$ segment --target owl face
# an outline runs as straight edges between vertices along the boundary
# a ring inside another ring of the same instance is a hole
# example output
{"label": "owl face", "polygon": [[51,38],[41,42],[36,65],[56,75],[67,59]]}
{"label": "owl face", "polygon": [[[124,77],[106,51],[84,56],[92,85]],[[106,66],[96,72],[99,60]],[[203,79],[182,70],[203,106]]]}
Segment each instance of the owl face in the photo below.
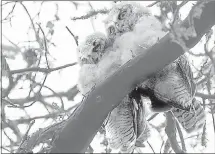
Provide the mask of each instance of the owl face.
{"label": "owl face", "polygon": [[99,32],[97,32],[95,33],[90,35],[86,37],[85,41],[81,43],[77,50],[78,52],[78,58],[79,62],[81,65],[86,64],[97,64],[103,55],[105,51],[105,48],[107,44],[107,40],[105,35]]}
{"label": "owl face", "polygon": [[132,2],[123,2],[114,6],[110,12],[106,20],[104,21],[106,29],[108,36],[111,40],[115,40],[116,37],[120,36],[124,33],[127,32],[132,31],[135,25],[139,19],[141,17],[144,15],[150,15],[150,11],[136,3]]}

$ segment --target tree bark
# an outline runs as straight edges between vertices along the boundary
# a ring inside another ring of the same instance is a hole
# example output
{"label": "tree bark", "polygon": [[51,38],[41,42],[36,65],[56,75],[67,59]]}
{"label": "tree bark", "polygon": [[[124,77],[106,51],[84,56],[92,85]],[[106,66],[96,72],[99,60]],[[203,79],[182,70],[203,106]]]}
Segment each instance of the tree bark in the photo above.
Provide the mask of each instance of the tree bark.
{"label": "tree bark", "polygon": [[[91,92],[74,112],[65,128],[63,130],[59,135],[59,138],[55,140],[55,146],[52,148],[51,153],[79,153],[85,152],[90,143],[105,119],[109,112],[114,109],[127,94],[140,83],[144,81],[149,76],[165,67],[168,64],[172,62],[185,52],[179,44],[172,42],[170,37],[168,34],[160,40],[160,42],[151,47],[145,55],[141,55],[133,59],[127,63],[119,70],[114,74],[101,83],[93,90]],[[206,3],[203,9],[200,19],[194,18],[194,25],[196,30],[197,36],[193,38],[191,38],[185,42],[188,48],[191,48],[200,41],[201,37],[215,24],[215,20],[214,16],[215,12],[215,1],[211,1]],[[188,18],[186,18],[182,25],[189,26]]]}

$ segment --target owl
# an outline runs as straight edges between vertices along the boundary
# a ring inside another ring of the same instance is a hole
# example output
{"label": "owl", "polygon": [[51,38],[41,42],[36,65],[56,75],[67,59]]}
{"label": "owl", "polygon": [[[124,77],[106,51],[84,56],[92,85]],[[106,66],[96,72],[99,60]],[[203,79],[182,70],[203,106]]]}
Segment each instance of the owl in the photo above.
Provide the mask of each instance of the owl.
{"label": "owl", "polygon": [[81,68],[79,72],[78,85],[78,87],[80,91],[83,95],[87,94],[96,84],[107,77],[111,74],[115,72],[119,66],[118,65],[117,53],[119,56],[119,52],[113,52],[113,50],[111,46],[109,46],[109,41],[103,33],[99,32],[96,32],[86,37],[86,39],[82,42],[80,44],[77,49],[77,56],[78,62]]}
{"label": "owl", "polygon": [[178,121],[181,125],[186,131],[188,133],[192,133],[190,132],[196,131],[204,126],[206,118],[206,114],[201,104],[201,102],[194,98],[192,101],[192,108],[191,112],[189,112],[179,109],[173,108],[172,111],[174,115],[177,119]]}
{"label": "owl", "polygon": [[87,36],[83,42],[82,41],[79,47],[78,45],[77,51],[78,61],[81,66],[84,64],[97,64],[98,62],[101,58],[105,51],[106,46],[108,45],[108,41],[104,33],[96,32],[92,34],[88,36]]}
{"label": "owl", "polygon": [[112,42],[115,41],[116,38],[120,36],[126,32],[128,32],[132,31],[135,25],[142,16],[148,16],[150,15],[150,11],[148,9],[141,7],[138,3],[128,2],[122,2],[113,6],[113,7],[109,13],[107,18],[104,20],[105,26],[108,36]]}
{"label": "owl", "polygon": [[148,122],[146,120],[146,108],[145,103],[142,102],[143,100],[139,95],[135,96],[135,91],[132,91],[132,96],[131,94],[126,96],[123,100],[110,114],[106,120],[107,120],[107,122],[105,126],[106,130],[106,135],[110,148],[114,149],[118,149],[119,152],[124,153],[132,153],[137,146],[138,148],[138,144],[145,142],[150,136],[150,130]]}
{"label": "owl", "polygon": [[[134,151],[136,141],[140,138],[142,142],[146,140],[150,134],[147,126],[147,122],[145,118],[145,108],[143,105],[142,100],[139,96],[135,96],[135,90],[131,94],[126,96],[122,101],[108,116],[104,122],[105,126],[106,134],[110,148],[118,150],[122,152],[126,152],[130,153]],[[78,60],[81,67],[79,74],[78,85],[79,90],[83,94],[87,94],[96,84],[100,82],[113,73],[121,66],[120,57],[120,53],[110,46],[109,41],[104,35],[98,32],[93,34],[86,37],[85,41],[81,43],[77,50]]]}
{"label": "owl", "polygon": [[[115,5],[110,11],[105,23],[106,30],[109,38],[118,49],[118,51],[122,52],[121,57],[123,63],[125,63],[134,57],[144,53],[143,47],[146,49],[158,42],[166,33],[162,31],[162,26],[160,22],[153,16],[147,8],[143,7],[138,4],[129,2],[123,2]],[[192,103],[192,99],[194,95],[195,91],[195,87],[192,80],[192,72],[190,71],[190,67],[184,54],[182,57],[180,57],[172,63],[168,65],[162,70],[157,73],[152,77],[145,81],[140,86],[145,89],[146,93],[151,100],[151,110],[157,112],[161,112],[169,110],[173,107],[189,110]]]}

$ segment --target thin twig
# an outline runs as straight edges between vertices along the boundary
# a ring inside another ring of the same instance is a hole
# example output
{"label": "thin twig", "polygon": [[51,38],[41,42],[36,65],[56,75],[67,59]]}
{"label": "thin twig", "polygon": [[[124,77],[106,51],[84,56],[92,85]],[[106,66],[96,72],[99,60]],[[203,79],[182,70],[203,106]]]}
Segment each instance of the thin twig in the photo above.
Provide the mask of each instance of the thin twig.
{"label": "thin twig", "polygon": [[161,154],[162,150],[162,148],[164,144],[165,141],[163,141],[161,146],[160,149],[160,154]]}
{"label": "thin twig", "polygon": [[37,24],[39,27],[43,35],[44,41],[45,52],[45,56],[47,67],[49,70],[49,65],[47,55],[48,52],[49,54],[48,50],[47,45],[46,39],[47,40],[45,36],[45,34],[43,30],[40,25],[41,24]]}
{"label": "thin twig", "polygon": [[[23,118],[15,120],[11,120],[10,122],[16,124],[27,124],[31,121],[39,119],[47,119],[51,118],[53,119],[57,117],[60,113],[68,113],[75,109],[80,103],[78,103],[73,106],[64,111],[59,112],[55,112],[41,116],[39,116],[28,118]],[[2,129],[4,129],[8,127],[7,125],[3,123],[2,125]]]}
{"label": "thin twig", "polygon": [[183,134],[179,125],[178,121],[174,121],[176,122],[176,127],[178,131],[181,142],[182,146],[182,150],[185,151],[187,151],[186,148],[184,139]]}
{"label": "thin twig", "polygon": [[40,46],[42,46],[40,40],[39,36],[37,32],[34,24],[32,18],[24,4],[23,5],[22,0],[20,3],[23,7],[27,14],[29,18],[35,34],[35,37]]}
{"label": "thin twig", "polygon": [[166,115],[166,126],[165,131],[167,135],[172,148],[175,152],[176,153],[184,153],[186,152],[182,150],[178,144],[176,137],[176,128],[175,119],[171,111],[165,113]]}
{"label": "thin twig", "polygon": [[49,89],[53,94],[54,95],[60,99],[61,103],[61,109],[65,110],[64,109],[64,105],[63,101],[62,96],[61,96],[52,89],[49,87],[36,82],[37,81],[35,81],[31,79],[28,79],[31,81],[35,84],[42,86],[45,88]]}
{"label": "thin twig", "polygon": [[37,72],[50,73],[54,71],[55,71],[69,67],[73,66],[77,64],[76,62],[73,63],[64,65],[59,67],[53,68],[48,68],[50,69],[45,68],[35,67],[22,69],[16,70],[11,70],[11,74],[13,74],[11,75],[20,73],[33,72]]}
{"label": "thin twig", "polygon": [[215,95],[205,94],[198,92],[196,92],[196,96],[199,97],[206,99],[208,99],[215,100]]}
{"label": "thin twig", "polygon": [[28,139],[28,135],[31,128],[35,122],[35,120],[34,120],[32,121],[31,121],[25,134],[22,141],[21,140],[20,148],[24,142]]}
{"label": "thin twig", "polygon": [[[92,17],[90,18],[92,26],[92,27],[95,33],[96,30],[95,29],[94,21]],[[94,10],[95,12],[95,10],[89,1],[88,4],[93,12]]]}
{"label": "thin twig", "polygon": [[75,21],[76,20],[82,19],[81,20],[87,19],[91,17],[95,16],[99,14],[106,14],[110,11],[105,8],[104,9],[98,10],[92,10],[90,11],[85,15],[78,17],[74,17],[70,19]]}
{"label": "thin twig", "polygon": [[173,18],[174,16],[172,24],[174,26],[176,21],[177,21],[179,13],[180,8],[184,6],[188,1],[183,1],[179,4],[181,5],[178,5],[174,13]]}
{"label": "thin twig", "polygon": [[10,1],[6,2],[0,5],[3,6],[10,3],[15,3],[19,1]]}
{"label": "thin twig", "polygon": [[146,120],[149,121],[150,121],[156,117],[159,113],[157,113],[153,114],[149,119]]}
{"label": "thin twig", "polygon": [[16,4],[16,1],[12,8],[10,12],[8,14],[3,20],[7,20],[7,19],[13,12],[15,8]]}
{"label": "thin twig", "polygon": [[147,141],[148,146],[149,145],[153,152],[155,154],[155,152],[153,148],[149,142]]}
{"label": "thin twig", "polygon": [[6,148],[2,146],[1,147],[1,148],[10,153],[12,153],[12,151],[11,151]]}
{"label": "thin twig", "polygon": [[155,5],[161,1],[155,1],[157,2],[153,2],[152,4],[147,5],[147,7],[151,7]]}
{"label": "thin twig", "polygon": [[78,36],[75,36],[67,26],[66,27],[66,28],[73,37],[75,41],[77,46],[79,45],[78,40]]}

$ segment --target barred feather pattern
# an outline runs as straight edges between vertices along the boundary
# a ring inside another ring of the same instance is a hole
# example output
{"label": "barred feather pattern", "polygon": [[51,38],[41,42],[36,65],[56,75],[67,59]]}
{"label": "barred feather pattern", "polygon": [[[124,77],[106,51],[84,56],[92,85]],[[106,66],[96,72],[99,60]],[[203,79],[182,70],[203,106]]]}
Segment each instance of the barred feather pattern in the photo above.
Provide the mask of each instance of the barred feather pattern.
{"label": "barred feather pattern", "polygon": [[121,152],[125,153],[132,153],[135,147],[135,145],[137,141],[142,143],[143,142],[148,139],[150,135],[150,131],[148,125],[148,124],[145,118],[145,106],[144,108],[142,101],[141,103],[137,102],[131,98],[130,99],[127,95],[123,100],[110,114],[107,118],[106,121],[105,125],[106,135],[110,148],[118,150]]}
{"label": "barred feather pattern", "polygon": [[197,100],[194,98],[192,101],[191,111],[189,112],[182,110],[174,108],[172,110],[173,114],[177,119],[181,125],[186,131],[186,132],[190,133],[199,129],[203,127],[205,123],[206,115],[206,114],[203,107],[202,108],[201,102]]}
{"label": "barred feather pattern", "polygon": [[120,149],[120,151],[132,152],[134,147],[133,146],[135,143],[136,137],[135,133],[133,117],[132,110],[132,105],[129,100],[129,98],[124,98],[123,102],[121,103],[111,112],[109,117],[105,126],[106,132],[106,136],[108,140],[109,146],[113,149]]}
{"label": "barred feather pattern", "polygon": [[138,137],[136,143],[138,142],[141,143],[145,142],[151,135],[150,127],[148,122],[146,120],[146,123],[145,128],[142,132]]}
{"label": "barred feather pattern", "polygon": [[[149,134],[144,136],[146,126],[145,111],[145,107],[142,100],[140,95],[134,92],[134,94],[137,94],[136,99],[131,97],[130,95],[127,95],[117,107],[111,112],[104,122],[106,132],[106,136],[108,140],[110,148],[118,150],[122,152],[130,153],[134,151],[136,139],[140,136],[145,137],[141,141],[146,140]],[[112,52],[112,47],[102,48],[105,46],[101,46],[101,48],[97,48],[97,45],[104,44],[106,45],[107,42],[104,36],[100,33],[95,33],[88,36],[83,43],[79,46],[78,50],[78,55],[79,63],[81,67],[79,74],[78,85],[80,92],[84,95],[88,93],[92,88],[96,86],[96,84],[106,77],[110,75],[117,70],[120,66],[120,52]],[[94,52],[95,47],[98,51]],[[96,46],[93,44],[96,40]]]}
{"label": "barred feather pattern", "polygon": [[[139,56],[141,50],[142,55],[143,53],[143,49],[139,50],[134,47],[130,47],[129,41],[134,42],[146,48],[146,49],[156,43],[159,39],[165,35],[165,32],[162,31],[162,26],[160,22],[152,15],[149,9],[141,6],[137,3],[127,2],[123,2],[115,5],[111,10],[105,22],[106,29],[108,34],[108,38],[115,41],[119,49],[123,50],[122,55],[123,62],[130,60],[133,56],[128,56],[130,51],[134,52],[134,56]],[[185,55],[183,55],[172,63],[166,66],[163,70],[159,72],[153,77],[147,81],[142,84],[143,87],[151,88],[155,93],[156,97],[164,102],[168,101],[169,105],[174,107],[188,110],[195,92],[195,85],[192,80],[193,79],[191,70],[187,59]],[[137,37],[141,42],[136,41]],[[153,40],[151,42],[148,40]],[[170,108],[165,108],[168,110]]]}
{"label": "barred feather pattern", "polygon": [[172,63],[168,65],[154,76],[147,81],[142,84],[142,87],[148,87],[154,90],[156,97],[165,102],[168,102],[174,107],[182,109],[189,110],[192,104],[192,100],[195,94],[196,87],[194,82],[193,81],[193,75],[189,64],[186,55],[182,55]]}

